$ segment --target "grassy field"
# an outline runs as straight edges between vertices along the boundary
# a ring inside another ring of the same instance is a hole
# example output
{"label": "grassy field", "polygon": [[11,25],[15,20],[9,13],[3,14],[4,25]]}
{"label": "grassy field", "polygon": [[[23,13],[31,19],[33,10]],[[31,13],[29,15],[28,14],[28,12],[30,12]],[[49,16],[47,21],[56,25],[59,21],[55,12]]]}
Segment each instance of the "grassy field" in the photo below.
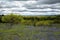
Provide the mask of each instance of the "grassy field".
{"label": "grassy field", "polygon": [[28,26],[20,24],[14,24],[12,25],[8,23],[0,23],[0,40],[60,40],[60,24],[58,25],[45,26],[38,26],[40,27],[36,26],[38,27],[32,26]]}

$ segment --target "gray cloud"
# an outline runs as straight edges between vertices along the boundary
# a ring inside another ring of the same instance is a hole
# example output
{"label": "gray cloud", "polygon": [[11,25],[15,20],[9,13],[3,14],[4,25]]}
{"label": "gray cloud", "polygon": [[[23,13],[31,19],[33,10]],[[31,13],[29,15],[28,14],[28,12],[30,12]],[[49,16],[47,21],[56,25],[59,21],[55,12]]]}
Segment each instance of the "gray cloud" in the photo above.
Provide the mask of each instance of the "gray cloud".
{"label": "gray cloud", "polygon": [[60,0],[0,0],[1,1],[38,1],[39,4],[46,4],[44,3],[48,4],[59,3],[60,1]]}
{"label": "gray cloud", "polygon": [[51,15],[60,14],[60,3],[50,4],[40,4],[38,3],[39,1],[34,2],[30,1],[32,2],[26,1],[11,1],[13,2],[9,1],[4,1],[6,2],[1,1],[0,4],[0,13],[3,14],[13,13],[17,13],[20,14],[21,13],[23,15]]}
{"label": "gray cloud", "polygon": [[29,1],[27,0],[0,0],[1,1]]}
{"label": "gray cloud", "polygon": [[59,3],[60,1],[60,0],[41,0],[43,1],[39,0],[38,4],[42,3],[43,4],[50,4]]}

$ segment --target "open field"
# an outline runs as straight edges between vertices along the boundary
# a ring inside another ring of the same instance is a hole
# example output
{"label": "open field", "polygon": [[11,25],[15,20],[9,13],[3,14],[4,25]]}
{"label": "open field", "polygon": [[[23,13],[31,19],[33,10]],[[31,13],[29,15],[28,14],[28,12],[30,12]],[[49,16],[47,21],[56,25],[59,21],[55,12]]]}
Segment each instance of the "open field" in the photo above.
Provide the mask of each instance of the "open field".
{"label": "open field", "polygon": [[12,15],[1,15],[0,18],[0,40],[60,40],[60,15],[48,16],[25,16],[10,14]]}
{"label": "open field", "polygon": [[32,26],[28,26],[20,24],[14,24],[12,25],[8,23],[0,23],[0,40],[60,40],[60,24],[48,26],[36,26],[38,27]]}

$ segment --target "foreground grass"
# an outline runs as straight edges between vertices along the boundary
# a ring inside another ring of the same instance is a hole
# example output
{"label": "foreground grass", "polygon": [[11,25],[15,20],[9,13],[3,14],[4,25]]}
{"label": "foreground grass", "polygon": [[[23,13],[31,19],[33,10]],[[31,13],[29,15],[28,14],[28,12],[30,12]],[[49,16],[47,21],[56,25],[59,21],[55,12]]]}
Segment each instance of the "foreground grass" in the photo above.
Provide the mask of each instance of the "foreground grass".
{"label": "foreground grass", "polygon": [[[55,27],[53,28],[53,27],[50,27],[46,28],[48,27],[43,27],[42,25],[42,28],[40,27],[28,26],[20,24],[16,24],[12,25],[4,23],[1,23],[0,26],[0,40],[43,40],[41,39],[46,40],[50,40],[51,38],[49,37],[53,36],[55,39],[60,40],[59,38],[60,36],[59,37],[60,33],[59,30],[58,29],[59,29],[60,29],[60,25],[54,26]],[[51,30],[48,29],[51,28],[52,28],[56,31]],[[54,28],[57,28],[58,28],[57,31],[58,30],[57,32],[55,29]],[[51,34],[50,35],[50,33],[51,33]]]}

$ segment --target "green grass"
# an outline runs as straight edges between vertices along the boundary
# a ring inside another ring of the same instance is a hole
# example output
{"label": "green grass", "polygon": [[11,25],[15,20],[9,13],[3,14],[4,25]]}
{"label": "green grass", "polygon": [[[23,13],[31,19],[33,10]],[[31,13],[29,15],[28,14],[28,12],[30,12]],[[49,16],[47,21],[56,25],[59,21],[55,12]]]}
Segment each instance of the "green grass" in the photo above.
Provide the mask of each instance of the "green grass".
{"label": "green grass", "polygon": [[[4,23],[5,24],[1,23],[0,26],[0,40],[41,40],[41,38],[45,38],[45,40],[49,40],[47,36],[47,32],[41,32],[41,30],[45,31],[49,29],[47,28],[40,29],[40,27],[31,27],[33,26],[29,27],[28,25],[28,27],[25,25],[20,24],[16,24],[12,25]],[[53,32],[53,33],[55,36],[58,35],[60,34],[60,32]],[[57,36],[57,37],[58,37],[59,36]]]}

